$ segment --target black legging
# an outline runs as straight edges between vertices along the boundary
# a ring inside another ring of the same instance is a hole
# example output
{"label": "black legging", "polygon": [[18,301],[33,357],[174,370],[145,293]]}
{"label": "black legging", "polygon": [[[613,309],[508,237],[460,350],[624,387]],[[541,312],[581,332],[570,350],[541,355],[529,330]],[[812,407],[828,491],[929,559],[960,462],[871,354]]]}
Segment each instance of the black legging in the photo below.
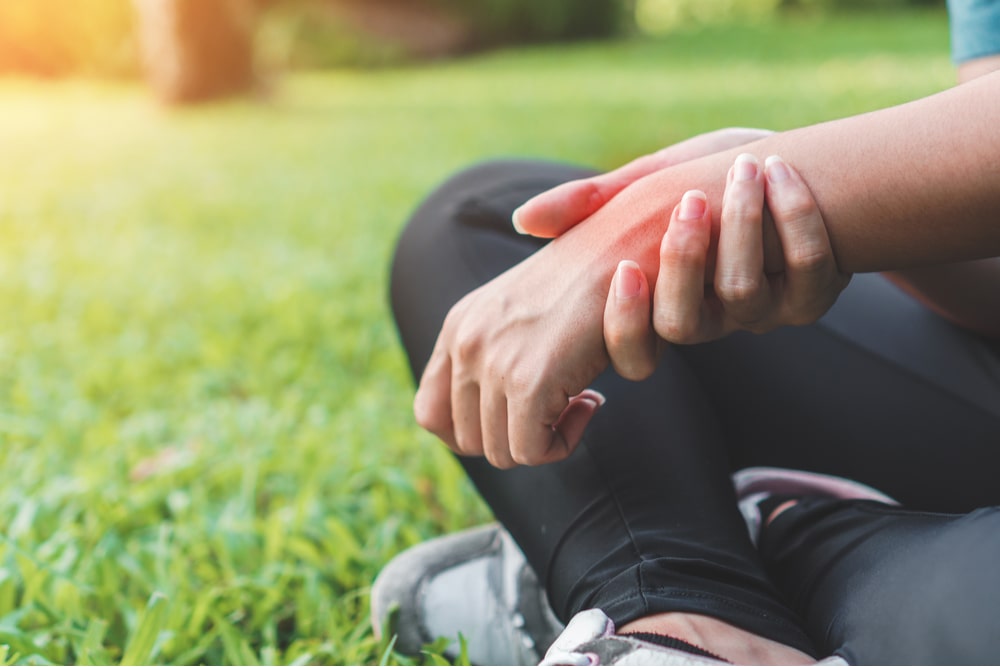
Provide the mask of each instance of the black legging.
{"label": "black legging", "polygon": [[[1000,469],[1000,358],[995,347],[940,320],[877,276],[857,276],[833,309],[815,326],[781,329],[765,335],[736,335],[705,345],[668,348],[654,376],[642,383],[625,382],[609,370],[592,385],[609,399],[595,416],[578,451],[565,462],[500,472],[481,458],[462,458],[466,470],[498,518],[512,534],[545,585],[557,615],[565,620],[582,609],[601,607],[618,625],[652,613],[676,610],[706,614],[813,654],[839,650],[853,660],[893,663],[897,647],[874,640],[851,643],[847,640],[871,630],[849,621],[895,610],[900,600],[872,593],[858,601],[842,578],[826,582],[826,597],[814,595],[813,584],[774,575],[748,540],[730,484],[730,471],[752,465],[772,465],[841,475],[873,485],[915,509],[959,513],[1000,503],[995,471]],[[461,297],[533,253],[543,242],[516,234],[510,223],[511,212],[528,198],[565,181],[594,173],[586,169],[550,163],[512,161],[483,164],[458,174],[426,199],[403,232],[392,269],[392,305],[415,378],[420,376],[448,310]],[[1000,556],[997,548],[980,554],[977,567],[934,561],[950,578],[977,577]],[[794,522],[786,518],[770,532],[762,553],[787,565],[796,558],[780,548],[777,527]],[[933,605],[916,582],[906,587],[907,604]],[[805,534],[822,555],[821,531],[787,530],[792,539]],[[947,613],[993,614],[996,608],[964,610],[959,600]],[[895,636],[925,631],[911,619]],[[850,637],[829,630],[830,618],[849,628]],[[986,582],[994,600],[1000,593],[1000,576]],[[992,659],[1000,658],[995,638]]]}

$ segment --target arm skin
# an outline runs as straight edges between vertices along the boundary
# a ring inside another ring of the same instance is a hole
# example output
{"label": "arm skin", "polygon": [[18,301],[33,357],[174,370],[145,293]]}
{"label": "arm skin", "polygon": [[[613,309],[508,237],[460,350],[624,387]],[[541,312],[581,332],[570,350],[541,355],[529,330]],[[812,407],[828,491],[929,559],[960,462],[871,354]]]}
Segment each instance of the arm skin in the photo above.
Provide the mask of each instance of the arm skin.
{"label": "arm skin", "polygon": [[[603,336],[603,314],[612,277],[621,258],[633,258],[653,285],[659,268],[659,246],[673,209],[686,190],[701,189],[706,193],[716,238],[727,171],[739,152],[782,156],[811,187],[825,223],[838,268],[843,273],[892,270],[1000,256],[1000,73],[992,73],[928,98],[897,107],[766,137],[750,144],[653,172],[620,191],[588,218],[516,266],[462,299],[447,317],[415,398],[416,421],[463,454],[486,455],[493,465],[540,464],[565,458],[574,450],[597,405],[594,401],[573,402],[609,363]],[[724,273],[716,276],[716,288],[735,294],[756,287]],[[824,251],[804,245],[794,250],[797,265],[807,265],[812,255],[825,260]],[[527,205],[520,210],[522,226],[546,211]],[[782,262],[780,249],[773,243],[765,249],[765,260]]]}
{"label": "arm skin", "polygon": [[[894,283],[930,308],[959,325],[985,335],[1000,338],[1000,308],[998,304],[998,291],[1000,287],[1000,258],[992,258],[978,261],[953,263],[891,272],[886,274]],[[1000,56],[992,56],[963,63],[958,70],[959,82],[963,83],[1000,69]]]}
{"label": "arm skin", "polygon": [[[883,271],[1000,256],[1000,73],[991,73],[937,95],[896,107],[774,135],[746,145],[655,172],[624,189],[586,221],[566,234],[585,235],[606,244],[643,250],[640,264],[651,278],[655,276],[655,250],[670,212],[684,191],[701,187],[708,195],[712,210],[720,210],[725,174],[738,153],[777,154],[794,166],[812,189],[827,225],[838,265],[845,272]],[[530,215],[545,216],[547,211],[532,211]]]}

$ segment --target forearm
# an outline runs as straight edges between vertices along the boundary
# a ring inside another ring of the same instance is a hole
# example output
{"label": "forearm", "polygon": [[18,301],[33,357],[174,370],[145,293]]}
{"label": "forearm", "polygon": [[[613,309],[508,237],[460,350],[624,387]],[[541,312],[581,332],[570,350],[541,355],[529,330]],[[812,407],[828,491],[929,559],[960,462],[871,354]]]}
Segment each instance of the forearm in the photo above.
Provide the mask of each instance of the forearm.
{"label": "forearm", "polygon": [[[1000,261],[1000,257],[984,260],[954,263],[889,272],[885,275],[902,289],[931,309],[959,325],[987,336],[1000,337]],[[958,80],[963,83],[1000,69],[1000,56],[995,55],[964,62],[957,68]]]}
{"label": "forearm", "polygon": [[[652,174],[622,192],[614,202],[577,229],[578,233],[605,239],[605,248],[636,259],[652,278],[657,270],[656,251],[670,212],[661,208],[673,205],[686,189],[699,188],[707,192],[712,210],[720,211],[726,171],[738,153],[746,151],[761,156],[777,154],[796,167],[810,186],[821,209],[839,267],[846,272],[880,271],[997,256],[1000,250],[1000,73],[994,73],[940,94],[905,105],[774,135],[746,146],[715,154]],[[776,248],[772,242],[768,251],[772,267]]]}
{"label": "forearm", "polygon": [[840,269],[850,272],[878,271],[981,258],[1000,255],[1000,72],[909,104],[769,137],[746,149],[759,155],[778,153],[797,168],[811,188],[822,211]]}

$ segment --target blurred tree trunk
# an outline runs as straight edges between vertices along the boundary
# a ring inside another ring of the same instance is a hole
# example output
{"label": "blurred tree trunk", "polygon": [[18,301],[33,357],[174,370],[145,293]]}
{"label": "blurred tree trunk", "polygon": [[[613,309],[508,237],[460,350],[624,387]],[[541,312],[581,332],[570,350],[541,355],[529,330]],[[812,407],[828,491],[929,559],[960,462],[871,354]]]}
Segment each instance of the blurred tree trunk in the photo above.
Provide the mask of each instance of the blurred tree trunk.
{"label": "blurred tree trunk", "polygon": [[154,90],[162,100],[172,103],[202,101],[250,91],[255,86],[253,37],[257,10],[254,0],[133,0],[139,19],[140,37],[147,76]]}

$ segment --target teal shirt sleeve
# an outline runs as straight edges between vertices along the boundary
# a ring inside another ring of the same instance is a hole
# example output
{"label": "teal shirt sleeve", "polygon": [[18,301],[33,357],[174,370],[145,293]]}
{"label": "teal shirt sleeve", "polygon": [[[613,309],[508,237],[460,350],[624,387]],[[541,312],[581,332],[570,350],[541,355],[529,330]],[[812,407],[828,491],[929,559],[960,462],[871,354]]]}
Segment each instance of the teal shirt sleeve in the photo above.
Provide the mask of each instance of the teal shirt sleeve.
{"label": "teal shirt sleeve", "polygon": [[950,18],[951,46],[952,59],[956,64],[977,58],[1000,53],[1000,0],[947,0]]}

